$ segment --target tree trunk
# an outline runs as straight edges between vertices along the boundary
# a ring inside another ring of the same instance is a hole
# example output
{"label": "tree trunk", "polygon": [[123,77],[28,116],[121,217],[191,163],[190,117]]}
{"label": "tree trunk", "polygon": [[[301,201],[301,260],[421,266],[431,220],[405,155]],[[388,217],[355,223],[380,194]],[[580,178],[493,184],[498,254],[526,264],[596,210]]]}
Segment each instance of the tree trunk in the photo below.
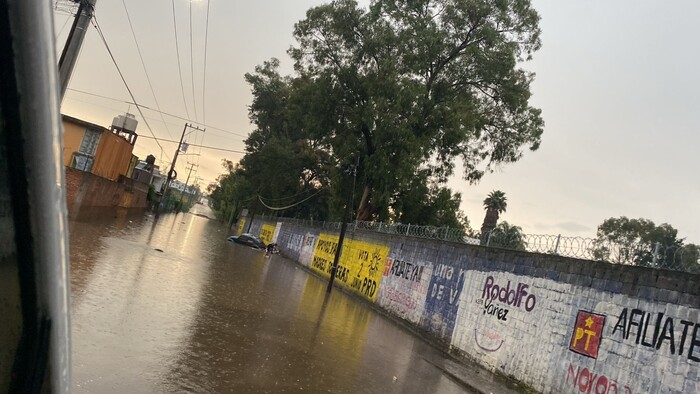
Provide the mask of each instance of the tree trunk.
{"label": "tree trunk", "polygon": [[499,215],[498,211],[491,209],[487,209],[487,211],[481,228],[480,241],[480,245],[486,245],[488,241],[489,234],[496,226],[498,221]]}

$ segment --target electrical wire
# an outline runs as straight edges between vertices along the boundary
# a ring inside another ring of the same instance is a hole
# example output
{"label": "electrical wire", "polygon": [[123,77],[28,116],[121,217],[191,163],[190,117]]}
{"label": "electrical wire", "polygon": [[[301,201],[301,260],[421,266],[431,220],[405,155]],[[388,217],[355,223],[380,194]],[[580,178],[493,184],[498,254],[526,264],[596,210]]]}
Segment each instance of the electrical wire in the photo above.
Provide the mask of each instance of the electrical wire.
{"label": "electrical wire", "polygon": [[190,116],[187,105],[185,96],[183,79],[182,77],[181,64],[179,52],[179,43],[178,39],[176,23],[175,5],[175,0],[172,0],[172,10],[174,31],[177,61],[178,67],[179,77],[183,102],[188,119]]}
{"label": "electrical wire", "polygon": [[[133,102],[127,101],[111,97],[89,92],[77,89],[74,89],[69,87],[68,90],[92,96],[123,103],[134,105],[137,105]],[[196,123],[196,122],[188,118],[183,117],[176,115],[163,111],[159,111],[156,109],[143,105],[139,104],[141,108],[156,112],[160,112],[168,116],[189,122]],[[205,127],[246,138],[249,136],[228,130],[205,124],[199,124]]]}
{"label": "electrical wire", "polygon": [[191,82],[194,112],[195,116],[195,119],[199,124],[198,119],[196,104],[196,100],[194,80],[194,73],[195,73],[193,65],[194,64],[193,53],[193,42],[192,19],[192,0],[189,0],[189,25],[190,47],[190,54],[191,76]]}
{"label": "electrical wire", "polygon": [[[113,54],[107,42],[103,32],[99,25],[95,14],[93,13],[92,21],[93,25],[96,29],[113,63],[119,74],[121,79],[129,94],[134,104],[139,112],[148,130],[159,147],[162,151],[163,148],[158,139],[153,132],[150,125],[147,120],[142,111],[125,79],[125,78],[119,67]],[[164,155],[170,160],[169,156],[166,154]]]}
{"label": "electrical wire", "polygon": [[267,208],[271,210],[276,210],[276,211],[289,209],[302,203],[312,198],[317,195],[326,188],[322,188],[312,195],[296,203],[283,207],[272,207],[266,204],[258,194],[258,200]]}
{"label": "electrical wire", "polygon": [[203,79],[202,101],[202,105],[203,123],[207,122],[206,121],[206,82],[207,60],[208,36],[209,19],[210,11],[210,5],[211,1],[207,0],[207,6],[205,28],[205,35],[204,56]]}
{"label": "electrical wire", "polygon": [[[110,106],[98,104],[93,101],[82,100],[74,97],[67,96],[63,97],[65,101],[66,100],[74,101],[91,105],[116,111],[123,111],[123,108],[117,108],[114,106]],[[171,122],[167,122],[168,125],[177,127],[181,127],[181,124],[176,124]],[[147,119],[152,120],[157,122],[161,122],[161,120],[157,118],[151,117],[147,117]],[[215,133],[209,132],[216,136],[225,137],[224,135]],[[142,105],[141,107],[144,109],[151,109],[147,107]],[[159,111],[153,110],[154,113]],[[124,103],[132,104],[128,102]],[[67,90],[71,90],[70,88]],[[167,113],[164,114],[167,115]]]}
{"label": "electrical wire", "polygon": [[309,190],[310,189],[307,189],[293,195],[281,198],[274,198],[276,199],[268,198],[263,198],[261,195],[260,198],[262,198],[268,201],[280,201],[288,199],[293,198],[311,191],[313,191],[313,189]]}
{"label": "electrical wire", "polygon": [[[188,146],[194,147],[198,147],[206,149],[218,150],[223,151],[235,153],[245,154],[246,152],[242,151],[223,148],[214,147],[210,146],[206,146],[197,144],[188,144]],[[159,138],[161,139],[157,139],[164,142],[179,143],[179,141]],[[145,136],[139,136],[143,138],[155,139],[155,137]]]}
{"label": "electrical wire", "polygon": [[65,28],[70,20],[71,20],[71,17],[66,17],[66,19],[62,26],[58,32],[55,36],[55,40],[58,41],[58,39]]}
{"label": "electrical wire", "polygon": [[171,134],[166,122],[161,111],[160,110],[160,106],[158,100],[151,82],[151,80],[145,64],[135,32],[125,0],[122,0],[122,2],[127,18],[128,23],[136,46],[140,61],[144,71],[151,92],[162,121],[168,136],[172,138],[172,134]]}

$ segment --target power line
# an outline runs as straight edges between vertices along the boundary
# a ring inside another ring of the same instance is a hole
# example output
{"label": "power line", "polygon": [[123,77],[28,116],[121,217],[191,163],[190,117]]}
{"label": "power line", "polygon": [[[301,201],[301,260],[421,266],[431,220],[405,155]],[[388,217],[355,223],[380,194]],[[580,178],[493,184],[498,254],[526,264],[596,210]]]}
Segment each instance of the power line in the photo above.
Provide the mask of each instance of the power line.
{"label": "power line", "polygon": [[[121,71],[112,52],[100,27],[95,14],[93,14],[92,22],[98,33],[106,49],[109,54],[112,61],[119,74],[121,79],[129,94],[134,104],[139,112],[145,123],[147,128],[153,137],[153,138],[162,151],[163,148],[158,139],[153,132],[140,107],[137,103],[133,94],[126,81],[124,76]],[[168,155],[165,156],[169,159]]]}
{"label": "power line", "polygon": [[62,26],[58,32],[55,36],[56,41],[58,39],[65,28],[70,20],[73,18],[69,17],[66,17],[66,19]]}
{"label": "power line", "polygon": [[264,202],[260,196],[258,196],[258,200],[267,208],[271,210],[285,210],[291,208],[304,202],[312,198],[318,194],[326,188],[322,188],[312,195],[296,203],[287,206],[281,207],[272,207],[268,205]]}
{"label": "power line", "polygon": [[[194,147],[198,147],[206,149],[218,150],[223,151],[244,154],[246,154],[246,152],[237,150],[228,149],[209,146],[207,146],[196,144],[188,144],[188,146]],[[143,138],[147,138],[159,140],[165,142],[177,143],[180,141],[165,139],[158,139],[154,137],[146,136],[140,136]]]}
{"label": "power line", "polygon": [[179,43],[178,39],[176,23],[175,5],[175,0],[172,0],[172,9],[173,21],[175,40],[177,61],[178,65],[179,77],[181,87],[181,91],[186,113],[188,118],[190,117],[186,102],[184,87],[182,76],[181,65],[179,51]]}
{"label": "power line", "polygon": [[191,82],[194,112],[195,116],[195,119],[199,124],[196,106],[196,100],[194,80],[194,73],[195,73],[193,65],[194,64],[193,57],[193,42],[192,19],[192,0],[189,0],[189,24],[190,46],[190,52],[191,74]]}
{"label": "power line", "polygon": [[[69,88],[67,89],[69,90],[88,95],[98,97],[105,99],[128,104],[136,105],[134,102],[118,99],[111,97],[89,92],[77,89]],[[156,112],[160,112],[165,115],[182,120],[193,123],[197,123],[190,119],[152,108],[145,105],[139,104],[141,108],[149,110]],[[199,123],[202,126],[234,135],[246,138],[249,136],[242,134],[238,133],[228,130],[209,125]]]}
{"label": "power line", "polygon": [[149,87],[154,99],[156,106],[158,110],[166,131],[168,135],[172,138],[172,136],[160,110],[160,106],[149,76],[140,48],[130,16],[125,0],[122,0],[122,2],[132,34],[137,50]]}
{"label": "power line", "polygon": [[274,198],[276,199],[268,198],[263,198],[261,195],[260,198],[262,198],[268,201],[280,201],[292,198],[306,193],[313,190],[314,189],[309,190],[309,189],[305,190],[304,190],[293,195],[281,198]]}
{"label": "power line", "polygon": [[207,0],[207,7],[205,27],[205,35],[204,58],[203,83],[202,104],[203,122],[206,122],[206,82],[207,60],[208,37],[209,17],[210,5],[211,1]]}

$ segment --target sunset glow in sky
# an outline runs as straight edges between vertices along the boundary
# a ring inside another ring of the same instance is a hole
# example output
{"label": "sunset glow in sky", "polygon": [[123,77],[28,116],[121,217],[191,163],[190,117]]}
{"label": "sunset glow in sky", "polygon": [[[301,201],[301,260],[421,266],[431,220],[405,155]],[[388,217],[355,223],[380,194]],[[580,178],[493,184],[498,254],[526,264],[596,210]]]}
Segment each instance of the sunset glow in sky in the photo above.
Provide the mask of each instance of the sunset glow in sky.
{"label": "sunset glow in sky", "polygon": [[[596,227],[606,218],[614,216],[642,217],[673,225],[688,242],[700,243],[700,184],[698,180],[700,136],[700,73],[696,72],[699,58],[696,24],[700,17],[700,4],[696,1],[573,1],[532,0],[541,15],[542,47],[524,67],[536,73],[531,104],[542,109],[545,127],[540,150],[526,153],[523,159],[487,175],[478,185],[469,185],[456,173],[449,186],[463,194],[462,207],[475,229],[480,227],[484,213],[481,203],[490,190],[504,190],[508,199],[508,210],[501,218],[522,227],[526,233],[595,236]],[[204,90],[204,47],[207,0],[192,1],[192,57],[190,51],[190,2],[175,0],[182,86],[179,77],[171,1],[125,0],[160,110],[208,126],[206,133],[191,133],[187,142],[242,152],[245,136],[253,129],[246,112],[252,96],[242,76],[270,57],[280,58],[284,73],[292,73],[292,63],[285,51],[293,44],[292,25],[303,18],[307,9],[323,2],[310,0],[237,2],[210,0],[205,95]],[[134,153],[142,159],[151,153],[168,163],[177,143],[162,142],[162,154],[135,108],[123,102],[131,100],[94,28],[90,27],[61,112],[108,127],[113,117],[128,110],[139,118],[139,137]],[[121,1],[97,0],[96,17],[138,103],[156,108]],[[222,172],[221,159],[240,160],[240,153],[190,148],[191,156],[180,156],[177,169],[183,175],[187,162],[199,163],[198,175],[204,187]],[[178,140],[185,120],[147,110],[143,111],[157,138]],[[58,49],[63,47],[70,25],[69,15],[59,11],[54,15]],[[110,97],[105,99],[79,91]]]}

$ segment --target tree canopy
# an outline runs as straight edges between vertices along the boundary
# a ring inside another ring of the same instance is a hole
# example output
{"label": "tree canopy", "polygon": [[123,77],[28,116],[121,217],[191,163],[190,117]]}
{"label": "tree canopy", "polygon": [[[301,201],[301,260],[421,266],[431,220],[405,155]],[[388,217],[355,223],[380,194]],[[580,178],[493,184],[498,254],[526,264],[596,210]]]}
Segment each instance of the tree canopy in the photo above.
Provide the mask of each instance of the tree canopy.
{"label": "tree canopy", "polygon": [[[518,161],[525,149],[537,150],[544,125],[539,110],[529,105],[530,85],[534,75],[520,67],[540,46],[539,16],[528,0],[375,0],[365,9],[352,0],[339,0],[309,9],[304,19],[296,24],[293,33],[297,43],[289,51],[296,73],[281,77],[277,59],[263,63],[246,77],[253,94],[249,115],[256,128],[246,141],[246,153],[237,172],[247,180],[253,191],[271,197],[289,196],[307,189],[325,189],[325,214],[337,219],[348,196],[353,196],[358,220],[387,220],[436,225],[453,225],[464,221],[458,207],[462,197],[444,186],[454,171],[456,157],[464,163],[465,180],[475,182],[499,164]],[[345,167],[357,163],[356,179],[344,175]]]}
{"label": "tree canopy", "polygon": [[517,67],[520,61],[527,60],[540,46],[539,16],[528,0],[508,1],[473,0],[469,1],[430,0],[414,1],[376,0],[365,10],[354,1],[340,0],[308,10],[306,18],[295,26],[294,35],[299,44],[289,51],[299,75],[320,84],[332,103],[327,114],[329,127],[319,130],[340,157],[359,156],[363,186],[357,219],[384,218],[394,205],[398,193],[410,184],[410,180],[419,169],[426,169],[429,178],[438,183],[444,182],[454,169],[454,158],[460,156],[464,163],[466,180],[476,181],[495,164],[518,161],[525,146],[534,150],[539,146],[543,125],[539,110],[529,106],[531,74]]}
{"label": "tree canopy", "polygon": [[514,250],[525,250],[526,246],[525,237],[522,232],[522,228],[516,225],[512,225],[505,221],[503,221],[493,228],[489,235],[489,245]]}
{"label": "tree canopy", "polygon": [[486,212],[481,229],[481,243],[485,244],[489,237],[489,233],[493,231],[496,227],[500,214],[506,211],[507,205],[507,199],[504,192],[498,190],[494,190],[484,199],[483,204]]}
{"label": "tree canopy", "polygon": [[690,272],[700,272],[699,247],[693,244],[685,244],[684,238],[678,238],[678,232],[672,225],[665,223],[657,225],[651,220],[642,218],[632,219],[623,216],[618,218],[607,218],[598,228],[593,253],[595,258],[612,262],[649,267],[656,267],[680,269]]}

